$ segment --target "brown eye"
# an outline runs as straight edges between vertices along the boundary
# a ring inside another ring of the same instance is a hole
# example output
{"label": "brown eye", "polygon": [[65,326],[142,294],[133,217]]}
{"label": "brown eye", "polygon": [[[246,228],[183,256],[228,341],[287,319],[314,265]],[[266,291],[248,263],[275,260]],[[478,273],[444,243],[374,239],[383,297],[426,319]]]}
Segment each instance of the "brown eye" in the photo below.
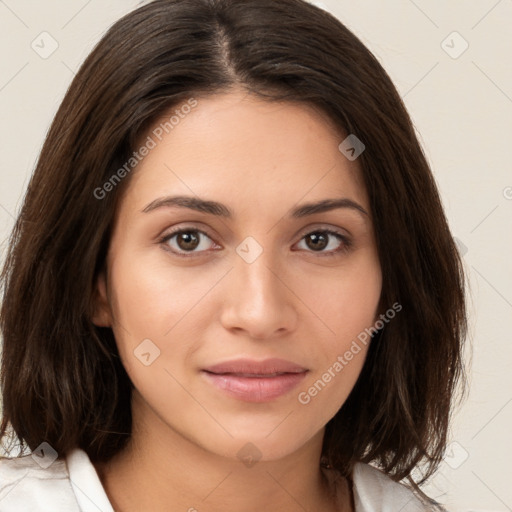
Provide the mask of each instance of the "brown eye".
{"label": "brown eye", "polygon": [[306,235],[305,240],[308,247],[314,250],[323,250],[328,244],[328,236],[321,232],[317,232]]}
{"label": "brown eye", "polygon": [[322,256],[333,256],[348,251],[351,245],[351,241],[347,236],[332,230],[317,230],[307,234],[300,240],[305,242],[307,252],[315,252]]}
{"label": "brown eye", "polygon": [[180,256],[189,256],[205,252],[210,248],[212,248],[213,242],[209,236],[203,231],[196,229],[181,229],[166,235],[160,242],[164,244],[168,250]]}
{"label": "brown eye", "polygon": [[199,244],[199,237],[195,233],[191,231],[181,232],[176,235],[176,242],[180,249],[187,250],[185,251],[194,250]]}

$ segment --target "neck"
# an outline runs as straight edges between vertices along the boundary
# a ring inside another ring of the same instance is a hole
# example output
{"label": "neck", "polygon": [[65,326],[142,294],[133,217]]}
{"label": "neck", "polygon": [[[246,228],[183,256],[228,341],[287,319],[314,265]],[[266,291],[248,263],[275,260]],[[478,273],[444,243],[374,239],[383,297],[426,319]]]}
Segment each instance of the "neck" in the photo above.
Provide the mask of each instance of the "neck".
{"label": "neck", "polygon": [[335,481],[337,475],[331,470],[320,468],[320,459],[323,430],[297,451],[277,460],[252,462],[237,460],[207,451],[174,430],[155,416],[149,422],[146,415],[134,413],[132,436],[126,448],[107,463],[94,465],[115,511],[120,512],[181,510],[190,512],[242,510],[246,512],[258,512],[262,510],[279,510],[283,512],[295,512],[299,510],[322,510],[326,512],[352,511],[350,491],[346,480],[341,478]]}

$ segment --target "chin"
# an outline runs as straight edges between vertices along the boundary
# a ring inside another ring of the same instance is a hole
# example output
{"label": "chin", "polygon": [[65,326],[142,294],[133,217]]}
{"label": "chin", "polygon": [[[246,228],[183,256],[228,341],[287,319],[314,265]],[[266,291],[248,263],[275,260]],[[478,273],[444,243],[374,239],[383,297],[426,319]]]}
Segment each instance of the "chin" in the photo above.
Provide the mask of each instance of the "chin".
{"label": "chin", "polygon": [[246,461],[248,466],[257,462],[268,462],[280,460],[290,455],[298,450],[310,441],[314,434],[310,435],[299,436],[296,430],[292,432],[284,431],[280,432],[274,431],[269,435],[268,431],[259,429],[254,429],[254,435],[251,435],[251,429],[245,429],[242,435],[238,436],[234,433],[230,431],[234,438],[227,438],[224,435],[223,439],[215,438],[209,440],[202,445],[209,451],[215,453],[227,458],[235,460]]}

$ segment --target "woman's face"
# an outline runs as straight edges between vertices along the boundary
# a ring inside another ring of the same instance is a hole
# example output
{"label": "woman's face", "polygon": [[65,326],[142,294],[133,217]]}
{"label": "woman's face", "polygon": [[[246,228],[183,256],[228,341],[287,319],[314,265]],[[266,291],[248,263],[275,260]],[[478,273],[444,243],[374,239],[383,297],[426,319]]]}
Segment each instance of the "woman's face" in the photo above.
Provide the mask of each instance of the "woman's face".
{"label": "woman's face", "polygon": [[[238,91],[199,99],[193,108],[176,108],[161,120],[165,123],[177,110],[181,113],[164,129],[157,123],[141,140],[140,162],[131,177],[118,209],[107,260],[107,285],[101,275],[98,284],[100,298],[94,320],[96,324],[112,326],[124,366],[135,387],[134,402],[148,421],[156,421],[211,453],[240,459],[240,449],[253,450],[258,458],[271,460],[283,457],[323,434],[323,427],[342,406],[359,376],[368,348],[356,338],[376,321],[381,290],[381,274],[367,196],[357,160],[349,161],[337,147],[347,136],[337,131],[325,116],[306,106],[287,103],[271,103]],[[304,208],[310,204],[328,200],[344,200],[333,209]],[[187,196],[179,203],[170,199],[175,196]]]}

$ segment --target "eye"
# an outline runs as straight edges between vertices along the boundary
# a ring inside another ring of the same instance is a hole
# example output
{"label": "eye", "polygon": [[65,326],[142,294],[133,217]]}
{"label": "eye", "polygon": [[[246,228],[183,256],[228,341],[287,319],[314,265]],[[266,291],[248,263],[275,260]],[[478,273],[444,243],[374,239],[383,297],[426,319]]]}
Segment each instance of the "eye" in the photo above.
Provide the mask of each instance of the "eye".
{"label": "eye", "polygon": [[[181,228],[164,235],[159,241],[166,249],[179,256],[186,257],[190,257],[206,251],[214,245],[219,248],[213,241],[207,233],[196,228]],[[309,252],[317,253],[321,256],[334,256],[340,253],[347,252],[351,246],[351,240],[345,235],[339,232],[328,229],[320,229],[308,233],[302,237],[300,242],[306,242],[306,249],[300,249]]]}
{"label": "eye", "polygon": [[333,256],[339,253],[343,253],[349,250],[351,246],[351,240],[345,235],[336,231],[328,229],[314,230],[306,235],[300,240],[305,242],[306,246],[306,250],[310,249],[312,250],[307,252],[314,252],[318,253],[322,256]]}
{"label": "eye", "polygon": [[183,229],[179,229],[165,235],[160,241],[160,243],[165,244],[166,248],[177,255],[187,257],[199,252],[203,252],[213,245],[204,241],[205,238],[213,242],[206,232],[193,228],[185,228]]}

